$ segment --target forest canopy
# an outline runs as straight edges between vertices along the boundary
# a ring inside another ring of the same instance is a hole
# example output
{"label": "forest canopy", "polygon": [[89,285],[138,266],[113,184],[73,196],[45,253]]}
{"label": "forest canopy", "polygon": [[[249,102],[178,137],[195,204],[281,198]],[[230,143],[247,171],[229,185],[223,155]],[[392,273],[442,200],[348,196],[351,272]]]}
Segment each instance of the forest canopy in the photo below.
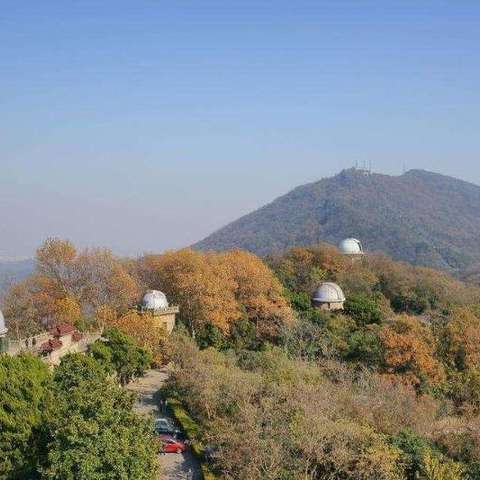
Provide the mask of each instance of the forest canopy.
{"label": "forest canopy", "polygon": [[[377,253],[353,259],[343,255],[328,243],[293,249],[263,258],[240,250],[204,253],[189,249],[122,259],[103,249],[77,250],[70,242],[51,238],[37,251],[37,269],[33,275],[11,289],[3,304],[11,336],[18,339],[67,320],[81,329],[102,330],[104,340],[93,343],[88,354],[89,366],[70,360],[72,371],[97,372],[102,379],[113,375],[119,385],[143,374],[153,360],[154,366],[173,361],[167,394],[181,402],[198,425],[198,440],[209,447],[209,461],[221,479],[268,479],[355,480],[375,478],[390,480],[479,479],[480,468],[480,288],[454,278],[445,273],[392,260]],[[60,395],[61,389],[48,386],[60,381],[39,366],[30,366],[35,399],[26,424],[18,434],[29,446],[39,420],[52,395]],[[143,292],[149,289],[163,290],[171,305],[179,305],[176,332],[170,337],[157,325],[153,314],[137,308]],[[343,311],[323,311],[312,306],[311,293],[324,281],[337,282],[347,296]],[[68,453],[46,459],[64,469]],[[13,465],[27,450],[21,445],[10,456]],[[22,418],[25,407],[20,401],[14,418]],[[25,465],[18,463],[18,469],[29,468],[29,455],[25,454]],[[54,426],[61,432],[61,422]]]}

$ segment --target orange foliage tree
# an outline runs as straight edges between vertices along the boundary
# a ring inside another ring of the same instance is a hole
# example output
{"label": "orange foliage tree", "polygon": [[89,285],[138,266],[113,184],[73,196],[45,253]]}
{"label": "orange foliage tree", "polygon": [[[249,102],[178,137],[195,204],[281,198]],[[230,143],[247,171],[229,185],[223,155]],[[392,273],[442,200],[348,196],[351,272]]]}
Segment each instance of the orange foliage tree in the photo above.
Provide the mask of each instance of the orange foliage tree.
{"label": "orange foliage tree", "polygon": [[[78,252],[71,242],[51,237],[36,251],[36,272],[21,284],[14,287],[7,296],[9,307],[8,316],[14,324],[20,315],[27,310],[21,306],[29,305],[28,315],[40,326],[49,326],[62,322],[75,322],[82,318],[91,320],[95,318],[95,313],[102,305],[111,308],[117,312],[125,311],[137,300],[139,293],[139,286],[136,280],[110,251],[105,249],[88,249]],[[25,329],[18,335],[28,335],[33,329]]]}
{"label": "orange foliage tree", "polygon": [[167,336],[167,332],[154,315],[150,313],[140,313],[131,311],[117,318],[112,320],[109,326],[113,326],[117,328],[134,339],[139,347],[144,348],[151,353],[154,361],[160,365],[162,358],[162,346]]}
{"label": "orange foliage tree", "polygon": [[442,382],[445,377],[443,366],[435,357],[435,342],[430,329],[422,324],[417,318],[406,315],[400,315],[393,322],[381,328],[379,334],[384,350],[384,370],[386,374],[396,374],[406,383],[418,387],[423,382]]}
{"label": "orange foliage tree", "polygon": [[466,308],[457,308],[452,311],[451,319],[445,329],[445,334],[442,342],[446,350],[445,354],[450,365],[462,370],[480,366],[480,319]]}
{"label": "orange foliage tree", "polygon": [[282,296],[282,287],[273,274],[259,258],[245,252],[238,251],[226,253],[205,253],[186,249],[175,252],[168,252],[162,255],[147,255],[138,261],[138,273],[143,282],[151,288],[159,289],[165,292],[170,302],[180,305],[180,318],[188,327],[192,334],[199,328],[207,323],[211,323],[227,334],[234,324],[246,313],[248,319],[256,324],[260,334],[272,334],[279,325],[292,321],[292,313],[286,301]]}
{"label": "orange foliage tree", "polygon": [[275,337],[279,332],[279,327],[293,323],[293,315],[283,294],[283,288],[272,272],[256,255],[240,250],[236,250],[217,255],[221,268],[228,272],[229,278],[233,280],[234,294],[239,308],[244,310],[248,319],[255,323],[259,335],[266,338]]}

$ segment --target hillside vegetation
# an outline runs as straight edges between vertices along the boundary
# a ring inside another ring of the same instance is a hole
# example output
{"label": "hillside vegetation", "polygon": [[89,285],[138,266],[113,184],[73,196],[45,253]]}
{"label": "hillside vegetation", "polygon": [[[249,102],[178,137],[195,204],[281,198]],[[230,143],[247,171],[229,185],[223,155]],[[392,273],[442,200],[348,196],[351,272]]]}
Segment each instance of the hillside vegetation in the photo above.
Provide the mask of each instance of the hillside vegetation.
{"label": "hillside vegetation", "polygon": [[[353,259],[340,254],[336,247],[326,243],[295,248],[263,258],[241,250],[205,253],[188,249],[122,261],[103,249],[77,251],[69,241],[50,239],[37,250],[35,274],[11,289],[3,309],[14,337],[67,320],[84,329],[106,328],[107,346],[101,341],[90,348],[90,357],[121,385],[141,374],[151,361],[157,364],[172,361],[173,370],[165,393],[185,408],[194,427],[196,444],[204,445],[212,471],[225,480],[368,480],[479,480],[480,472],[480,288],[461,281],[444,272],[392,260],[380,253]],[[147,287],[165,291],[171,304],[180,305],[175,334],[169,338],[155,328],[151,314],[140,314],[134,307]],[[313,308],[310,299],[313,290],[323,281],[334,281],[342,287],[347,298],[344,311],[328,312]],[[15,402],[0,405],[0,417],[19,419],[30,392],[14,388]],[[34,448],[28,435],[22,439],[21,452]],[[48,461],[67,469],[63,458],[49,457]],[[83,433],[78,431],[78,445],[88,445]],[[148,464],[149,459],[133,448],[132,453]],[[62,444],[50,443],[63,453]],[[60,475],[44,478],[65,478]]]}
{"label": "hillside vegetation", "polygon": [[401,176],[391,176],[376,174],[367,175],[350,168],[333,177],[299,187],[259,209],[222,228],[193,247],[204,250],[226,250],[234,248],[242,248],[261,255],[281,251],[294,246],[307,246],[323,241],[337,244],[341,239],[352,236],[361,239],[369,251],[383,251],[398,260],[407,261],[414,264],[454,270],[462,270],[480,262],[480,244],[477,239],[480,228],[480,187],[454,178],[419,170],[412,170]]}

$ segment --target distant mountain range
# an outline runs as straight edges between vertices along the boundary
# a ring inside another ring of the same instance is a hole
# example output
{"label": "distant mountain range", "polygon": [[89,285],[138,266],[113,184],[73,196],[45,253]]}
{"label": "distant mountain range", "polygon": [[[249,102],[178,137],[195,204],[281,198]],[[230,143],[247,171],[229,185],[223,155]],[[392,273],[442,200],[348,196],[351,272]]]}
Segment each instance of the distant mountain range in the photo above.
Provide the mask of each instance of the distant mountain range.
{"label": "distant mountain range", "polygon": [[0,293],[4,292],[11,285],[24,279],[33,272],[35,265],[35,261],[32,259],[22,259],[18,260],[10,259],[4,259],[0,258]]}
{"label": "distant mountain range", "polygon": [[240,248],[262,255],[295,246],[311,245],[323,241],[337,243],[343,238],[352,236],[360,239],[368,251],[384,251],[395,259],[442,269],[462,271],[480,263],[480,186],[450,177],[421,170],[412,170],[400,176],[373,174],[355,169],[343,170],[336,176],[298,187],[267,205],[227,225],[196,244],[194,248],[205,250],[221,250]]}

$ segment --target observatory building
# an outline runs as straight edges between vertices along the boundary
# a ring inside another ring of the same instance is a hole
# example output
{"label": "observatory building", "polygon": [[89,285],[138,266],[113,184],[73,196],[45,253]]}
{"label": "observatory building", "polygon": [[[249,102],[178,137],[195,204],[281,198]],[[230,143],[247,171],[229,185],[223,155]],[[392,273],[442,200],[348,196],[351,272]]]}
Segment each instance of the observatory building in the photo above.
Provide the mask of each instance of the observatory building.
{"label": "observatory building", "polygon": [[343,310],[344,306],[345,298],[344,294],[342,290],[336,283],[330,282],[324,282],[316,289],[313,295],[312,300],[314,306],[320,309],[325,310]]}
{"label": "observatory building", "polygon": [[5,324],[5,320],[3,314],[0,309],[0,353],[6,353],[8,350],[8,340],[6,337],[8,330]]}
{"label": "observatory building", "polygon": [[354,238],[346,238],[340,242],[339,247],[340,252],[345,255],[363,255],[364,251],[362,245],[360,241]]}
{"label": "observatory building", "polygon": [[142,312],[151,312],[158,323],[158,326],[160,326],[166,330],[169,335],[172,332],[175,325],[175,317],[179,310],[178,306],[169,306],[169,304],[166,296],[163,292],[156,290],[148,290],[143,297],[140,307]]}

